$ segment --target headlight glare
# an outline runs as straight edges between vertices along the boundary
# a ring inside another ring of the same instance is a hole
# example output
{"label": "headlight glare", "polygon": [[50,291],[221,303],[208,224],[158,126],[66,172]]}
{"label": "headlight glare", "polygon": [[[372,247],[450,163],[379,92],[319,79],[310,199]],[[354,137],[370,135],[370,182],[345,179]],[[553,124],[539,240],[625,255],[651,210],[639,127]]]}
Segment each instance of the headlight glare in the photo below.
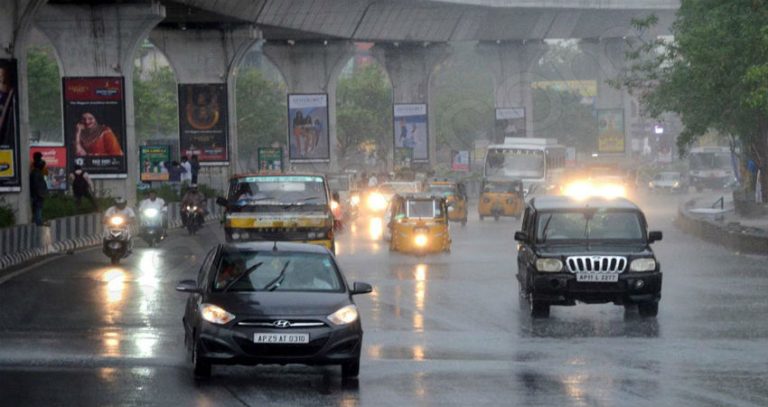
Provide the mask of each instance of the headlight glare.
{"label": "headlight glare", "polygon": [[426,235],[422,234],[417,234],[414,239],[414,241],[415,245],[419,247],[423,247],[427,245],[428,240]]}
{"label": "headlight glare", "polygon": [[356,305],[351,304],[341,308],[332,314],[327,317],[329,321],[336,325],[344,325],[349,324],[357,320],[359,316],[358,311]]}
{"label": "headlight glare", "polygon": [[143,213],[144,215],[145,216],[149,218],[153,218],[157,216],[159,212],[158,211],[156,208],[147,208],[149,209],[145,209]]}
{"label": "headlight glare", "polygon": [[643,272],[654,271],[656,268],[656,263],[655,259],[651,258],[639,258],[641,259],[636,259],[631,262],[629,270],[631,272]]}
{"label": "headlight glare", "polygon": [[125,220],[122,217],[118,216],[112,216],[114,217],[110,218],[110,223],[115,226],[119,226],[123,224]]}
{"label": "headlight glare", "polygon": [[199,307],[202,318],[206,321],[212,323],[222,325],[226,324],[235,319],[235,315],[228,312],[222,308],[212,304],[203,303]]}
{"label": "headlight glare", "polygon": [[536,260],[536,269],[541,272],[558,272],[562,270],[563,266],[562,260],[557,259],[549,258],[540,259]]}

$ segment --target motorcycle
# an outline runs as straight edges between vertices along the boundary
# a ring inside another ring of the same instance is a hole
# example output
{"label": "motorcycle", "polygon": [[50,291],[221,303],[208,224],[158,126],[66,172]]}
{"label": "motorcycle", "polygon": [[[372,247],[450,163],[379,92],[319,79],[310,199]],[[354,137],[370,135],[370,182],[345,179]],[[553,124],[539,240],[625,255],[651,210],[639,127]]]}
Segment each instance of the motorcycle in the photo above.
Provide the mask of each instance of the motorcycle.
{"label": "motorcycle", "polygon": [[141,216],[140,235],[147,243],[152,248],[165,238],[165,231],[163,219],[166,208],[159,210],[155,208],[147,208],[142,211],[140,215]]}
{"label": "motorcycle", "polygon": [[113,265],[119,264],[120,259],[127,256],[130,249],[131,241],[131,236],[128,221],[122,216],[116,215],[107,219],[105,235],[103,239],[103,252],[111,261]]}
{"label": "motorcycle", "polygon": [[198,230],[202,228],[204,221],[204,211],[202,207],[195,205],[188,205],[182,208],[182,214],[185,220],[185,226],[187,230],[190,235],[194,235]]}

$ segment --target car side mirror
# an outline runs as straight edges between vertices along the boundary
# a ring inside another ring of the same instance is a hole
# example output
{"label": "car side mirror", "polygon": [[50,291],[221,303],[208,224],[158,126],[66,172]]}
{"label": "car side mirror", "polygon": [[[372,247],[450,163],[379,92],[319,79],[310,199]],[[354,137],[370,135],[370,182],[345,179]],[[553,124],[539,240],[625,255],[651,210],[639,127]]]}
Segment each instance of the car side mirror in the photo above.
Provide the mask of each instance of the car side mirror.
{"label": "car side mirror", "polygon": [[362,282],[354,282],[353,287],[351,291],[351,295],[363,294],[367,294],[372,292],[372,287],[370,284]]}
{"label": "car side mirror", "polygon": [[528,240],[528,238],[527,233],[526,233],[522,231],[518,231],[516,232],[515,233],[514,238],[516,241],[523,242],[527,242]]}
{"label": "car side mirror", "polygon": [[648,243],[652,243],[657,241],[661,241],[663,237],[663,235],[661,231],[650,231],[648,234]]}
{"label": "car side mirror", "polygon": [[202,293],[202,289],[198,287],[196,281],[192,280],[184,280],[180,281],[176,287],[176,291],[187,293]]}
{"label": "car side mirror", "polygon": [[221,197],[217,197],[216,200],[216,204],[217,204],[224,207],[228,206],[228,202],[225,198]]}

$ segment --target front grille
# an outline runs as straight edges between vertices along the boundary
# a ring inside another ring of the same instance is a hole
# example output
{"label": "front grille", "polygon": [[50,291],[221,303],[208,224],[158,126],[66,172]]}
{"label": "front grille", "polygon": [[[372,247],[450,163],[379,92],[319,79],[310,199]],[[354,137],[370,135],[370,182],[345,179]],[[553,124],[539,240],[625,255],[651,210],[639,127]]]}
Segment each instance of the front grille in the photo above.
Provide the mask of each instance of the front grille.
{"label": "front grille", "polygon": [[617,256],[575,256],[566,258],[566,263],[570,272],[573,273],[585,272],[606,273],[620,273],[624,271],[627,264],[627,260],[625,257]]}
{"label": "front grille", "polygon": [[[314,328],[327,326],[324,322],[317,320],[294,320],[282,319],[278,320],[272,319],[258,319],[260,320],[251,319],[237,322],[237,326],[252,327],[260,327],[284,329],[299,328]],[[279,321],[287,321],[288,325],[282,326],[275,325]]]}
{"label": "front grille", "polygon": [[242,337],[236,337],[235,340],[242,350],[248,354],[255,357],[307,357],[312,356],[319,352],[327,342],[328,337],[324,337],[312,340],[306,344],[265,344],[255,343]]}

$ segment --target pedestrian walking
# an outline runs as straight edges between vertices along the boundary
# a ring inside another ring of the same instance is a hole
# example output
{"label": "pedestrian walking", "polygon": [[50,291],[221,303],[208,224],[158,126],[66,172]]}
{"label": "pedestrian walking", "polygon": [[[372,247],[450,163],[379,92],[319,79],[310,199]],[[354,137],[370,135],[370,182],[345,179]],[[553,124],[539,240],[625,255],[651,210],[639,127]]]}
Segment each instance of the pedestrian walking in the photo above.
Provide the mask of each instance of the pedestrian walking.
{"label": "pedestrian walking", "polygon": [[72,188],[73,195],[75,199],[76,208],[80,208],[82,198],[86,198],[91,204],[95,211],[99,211],[98,204],[93,195],[94,187],[89,175],[80,165],[75,165],[74,170],[69,176],[69,178]]}
{"label": "pedestrian walking", "polygon": [[190,161],[191,169],[191,184],[198,184],[198,175],[201,167],[198,156],[197,154],[193,154],[191,157]]}
{"label": "pedestrian walking", "polygon": [[30,196],[32,205],[33,221],[37,226],[48,226],[48,222],[43,222],[43,205],[48,193],[47,183],[44,174],[45,166],[46,166],[44,161],[34,162],[32,171],[30,173]]}
{"label": "pedestrian walking", "polygon": [[188,184],[195,183],[192,180],[192,168],[191,164],[186,156],[182,156],[180,165],[185,171],[181,174],[181,178],[180,180],[182,183],[187,182]]}

